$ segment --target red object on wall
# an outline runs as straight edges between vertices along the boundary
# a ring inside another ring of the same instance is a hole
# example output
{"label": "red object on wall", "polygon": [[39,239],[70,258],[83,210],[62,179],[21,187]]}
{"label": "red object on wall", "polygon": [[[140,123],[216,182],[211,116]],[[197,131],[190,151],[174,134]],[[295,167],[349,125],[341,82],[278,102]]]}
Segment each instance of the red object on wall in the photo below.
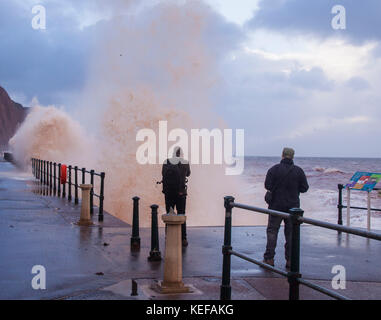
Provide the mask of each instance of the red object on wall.
{"label": "red object on wall", "polygon": [[67,176],[67,166],[65,165],[61,165],[61,181],[60,179],[61,184],[66,184]]}

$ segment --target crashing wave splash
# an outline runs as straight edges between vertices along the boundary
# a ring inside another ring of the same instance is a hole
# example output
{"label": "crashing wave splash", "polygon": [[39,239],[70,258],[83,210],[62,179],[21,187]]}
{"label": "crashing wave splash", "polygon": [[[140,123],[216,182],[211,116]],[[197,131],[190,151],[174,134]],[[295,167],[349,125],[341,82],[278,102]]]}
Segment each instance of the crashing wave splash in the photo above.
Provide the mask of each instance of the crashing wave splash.
{"label": "crashing wave splash", "polygon": [[326,168],[320,167],[316,167],[315,166],[314,171],[319,172],[325,174],[345,174],[345,172],[339,169],[335,168]]}

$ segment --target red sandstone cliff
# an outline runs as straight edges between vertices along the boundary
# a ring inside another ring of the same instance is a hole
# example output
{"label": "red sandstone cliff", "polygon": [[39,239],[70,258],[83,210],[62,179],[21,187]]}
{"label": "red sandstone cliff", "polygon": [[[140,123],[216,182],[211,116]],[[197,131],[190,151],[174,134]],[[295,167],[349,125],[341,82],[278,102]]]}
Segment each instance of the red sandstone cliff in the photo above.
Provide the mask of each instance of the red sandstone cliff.
{"label": "red sandstone cliff", "polygon": [[0,85],[0,150],[7,149],[8,141],[14,134],[19,126],[25,118],[27,111],[22,105],[14,102],[10,98],[7,92]]}

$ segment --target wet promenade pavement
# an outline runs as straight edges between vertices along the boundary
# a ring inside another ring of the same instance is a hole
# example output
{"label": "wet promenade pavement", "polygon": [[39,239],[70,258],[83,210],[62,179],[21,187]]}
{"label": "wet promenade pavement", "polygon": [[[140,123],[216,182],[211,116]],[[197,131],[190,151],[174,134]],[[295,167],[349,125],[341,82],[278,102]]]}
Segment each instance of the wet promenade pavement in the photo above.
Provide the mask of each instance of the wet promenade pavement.
{"label": "wet promenade pavement", "polygon": [[[80,206],[59,198],[41,195],[34,192],[38,185],[30,174],[20,172],[8,163],[0,161],[0,299],[197,299],[219,299],[222,265],[223,227],[198,227],[188,228],[189,247],[183,249],[183,266],[184,282],[197,289],[191,294],[160,296],[148,288],[153,281],[162,279],[164,262],[147,262],[150,249],[150,229],[140,229],[141,252],[132,254],[130,250],[131,226],[106,213],[104,223],[98,223],[95,215],[93,227],[80,227],[74,224],[79,218]],[[331,289],[331,281],[334,276],[331,272],[333,265],[345,266],[347,280],[346,289],[338,292],[353,299],[381,299],[381,242],[344,234],[339,236],[337,232],[310,226],[301,226],[301,272],[303,277]],[[232,299],[288,299],[288,284],[286,279],[232,256]],[[234,250],[257,259],[262,258],[266,240],[266,227],[234,227],[232,245]],[[34,290],[30,284],[34,276],[31,272],[34,265],[43,265],[46,270],[46,290]],[[284,269],[283,229],[279,235],[275,265]],[[322,294],[301,286],[301,299],[330,299]],[[131,297],[131,279],[136,279],[139,296]],[[160,228],[160,250],[164,257],[164,230]],[[222,206],[220,214],[225,214]]]}

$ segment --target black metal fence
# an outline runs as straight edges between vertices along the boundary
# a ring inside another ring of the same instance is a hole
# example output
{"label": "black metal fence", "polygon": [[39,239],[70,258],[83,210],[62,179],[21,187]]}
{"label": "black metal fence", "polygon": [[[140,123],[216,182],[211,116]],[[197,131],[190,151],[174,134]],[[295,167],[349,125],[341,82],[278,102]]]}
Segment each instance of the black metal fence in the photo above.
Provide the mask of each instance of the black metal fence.
{"label": "black metal fence", "polygon": [[[299,300],[299,285],[301,284],[334,298],[341,300],[349,300],[348,298],[332,290],[322,287],[302,278],[300,271],[300,225],[303,223],[360,236],[381,241],[381,235],[377,233],[366,231],[360,229],[343,226],[303,217],[304,211],[298,208],[291,209],[289,213],[266,209],[235,203],[233,197],[229,196],[224,198],[225,214],[224,243],[222,248],[223,258],[222,285],[221,283],[220,296],[221,300],[231,300],[231,287],[230,283],[231,277],[231,256],[233,255],[288,278],[289,286],[289,300]],[[286,272],[257,260],[244,255],[233,250],[231,242],[232,222],[232,208],[238,208],[260,213],[277,216],[286,219],[290,219],[292,224],[291,243],[291,261],[290,271]]]}
{"label": "black metal fence", "polygon": [[[39,159],[31,158],[32,166],[32,173],[40,182],[41,186],[47,186],[42,191],[48,194],[64,198],[67,196],[68,201],[72,201],[74,197],[74,203],[79,204],[79,198],[78,189],[80,185],[87,183],[93,186],[90,192],[90,213],[94,214],[94,197],[98,198],[98,221],[103,221],[104,192],[105,174],[104,172],[98,173],[93,170],[88,171],[86,168],[78,168],[78,166],[68,166],[58,163]],[[99,193],[95,193],[94,189],[96,185],[99,185]],[[100,179],[99,183],[95,184],[95,179],[96,177]],[[81,183],[79,183],[79,173],[81,176]],[[61,174],[65,174],[66,178]],[[67,186],[67,192],[66,189],[66,184]],[[73,188],[74,190],[74,195],[73,194]]]}
{"label": "black metal fence", "polygon": [[[338,223],[339,225],[343,225],[343,209],[348,208],[348,206],[347,205],[343,205],[343,189],[345,189],[344,185],[342,184],[338,184],[338,206],[337,204],[338,212]],[[349,208],[353,209],[362,210],[368,210],[368,208],[366,207],[350,206]],[[370,212],[371,211],[381,212],[381,209],[374,208],[370,208]],[[373,190],[377,191],[381,190],[380,188],[374,188]]]}

